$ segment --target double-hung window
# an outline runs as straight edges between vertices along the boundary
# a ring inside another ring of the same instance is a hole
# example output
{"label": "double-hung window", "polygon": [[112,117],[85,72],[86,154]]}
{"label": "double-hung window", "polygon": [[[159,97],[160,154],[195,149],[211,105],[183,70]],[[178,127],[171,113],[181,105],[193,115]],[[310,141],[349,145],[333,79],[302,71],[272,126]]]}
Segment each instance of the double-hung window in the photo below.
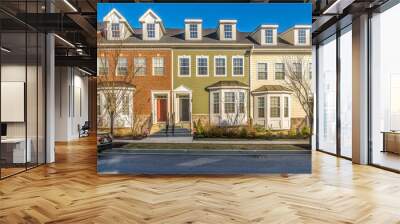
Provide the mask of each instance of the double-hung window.
{"label": "double-hung window", "polygon": [[135,57],[134,60],[134,71],[135,75],[137,75],[142,76],[146,74],[146,58],[144,57]]}
{"label": "double-hung window", "polygon": [[148,24],[147,25],[147,37],[150,38],[155,38],[155,25],[154,23],[150,23]]}
{"label": "double-hung window", "polygon": [[197,56],[197,76],[208,76],[208,57],[203,56],[199,56],[198,58]]}
{"label": "double-hung window", "polygon": [[302,64],[300,63],[293,63],[293,68],[294,72],[293,70],[294,74],[292,75],[294,75],[296,79],[301,80],[302,78]]}
{"label": "double-hung window", "polygon": [[244,70],[243,65],[244,67],[244,61],[243,57],[239,56],[241,57],[237,56],[239,57],[234,57],[232,58],[233,70],[233,76],[243,76],[243,72]]}
{"label": "double-hung window", "polygon": [[225,24],[224,27],[224,35],[225,39],[232,39],[232,25],[230,24]]}
{"label": "double-hung window", "polygon": [[212,96],[213,96],[213,113],[215,114],[219,114],[220,112],[220,93],[218,92],[214,92]]}
{"label": "double-hung window", "polygon": [[245,96],[244,92],[239,92],[239,113],[245,113]]}
{"label": "double-hung window", "polygon": [[263,96],[259,97],[257,99],[257,102],[258,100],[257,105],[258,117],[260,118],[264,118],[265,116],[265,97]]}
{"label": "double-hung window", "polygon": [[118,23],[111,23],[112,38],[120,38],[120,24]]}
{"label": "double-hung window", "polygon": [[222,56],[216,56],[215,59],[215,76],[226,76],[226,57]]}
{"label": "double-hung window", "polygon": [[108,73],[109,66],[108,65],[108,59],[104,57],[98,57],[97,60],[97,67],[98,75],[103,76],[103,75],[107,75]]}
{"label": "double-hung window", "polygon": [[190,57],[182,56],[183,57],[179,57],[179,75],[182,76],[190,76]]}
{"label": "double-hung window", "polygon": [[285,96],[284,99],[284,116],[285,118],[289,117],[289,97]]}
{"label": "double-hung window", "polygon": [[268,64],[266,63],[258,63],[257,66],[258,80],[267,80],[268,77],[267,72]]}
{"label": "double-hung window", "polygon": [[270,99],[271,103],[270,101],[270,117],[273,118],[279,118],[280,116],[281,107],[280,102],[280,97],[276,96],[271,96]]}
{"label": "double-hung window", "polygon": [[235,93],[233,92],[225,92],[224,95],[224,103],[225,113],[235,113]]}
{"label": "double-hung window", "polygon": [[265,43],[268,44],[273,44],[273,29],[266,29],[265,32]]}
{"label": "double-hung window", "polygon": [[164,75],[164,58],[162,57],[153,57],[153,75],[159,76]]}
{"label": "double-hung window", "polygon": [[284,80],[285,78],[285,72],[284,63],[276,63],[275,66],[275,80]]}
{"label": "double-hung window", "polygon": [[191,24],[189,25],[190,37],[192,39],[197,39],[198,37],[198,25],[196,24]]}
{"label": "double-hung window", "polygon": [[128,73],[128,62],[126,57],[119,57],[118,60],[117,75],[127,75]]}
{"label": "double-hung window", "polygon": [[306,29],[299,29],[298,32],[298,43],[301,44],[306,44]]}

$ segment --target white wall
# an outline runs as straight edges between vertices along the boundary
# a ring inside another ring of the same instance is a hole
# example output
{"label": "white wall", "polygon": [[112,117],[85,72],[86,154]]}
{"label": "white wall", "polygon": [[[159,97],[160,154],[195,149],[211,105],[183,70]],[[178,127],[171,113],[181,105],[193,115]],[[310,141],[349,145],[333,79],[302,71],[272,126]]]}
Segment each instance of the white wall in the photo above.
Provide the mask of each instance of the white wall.
{"label": "white wall", "polygon": [[79,70],[69,67],[56,67],[55,110],[55,141],[67,141],[79,138],[78,125],[83,125],[85,121],[88,121],[88,78],[83,76]]}

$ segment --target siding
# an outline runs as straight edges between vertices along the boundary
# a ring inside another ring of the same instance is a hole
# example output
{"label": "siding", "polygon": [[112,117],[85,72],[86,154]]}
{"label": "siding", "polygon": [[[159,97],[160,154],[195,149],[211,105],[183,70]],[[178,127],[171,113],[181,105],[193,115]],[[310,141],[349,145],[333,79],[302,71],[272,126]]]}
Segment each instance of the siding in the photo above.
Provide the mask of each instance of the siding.
{"label": "siding", "polygon": [[[249,55],[248,51],[244,50],[209,50],[203,49],[189,50],[174,50],[173,57],[174,66],[173,71],[174,75],[173,82],[173,87],[174,89],[182,85],[183,85],[192,90],[192,114],[209,114],[209,93],[204,89],[208,86],[216,82],[223,80],[236,80],[244,83],[249,85]],[[209,60],[209,77],[196,77],[196,57],[201,55],[208,56]],[[178,57],[184,55],[191,57],[191,77],[178,77]],[[214,77],[214,56],[227,56],[227,77]],[[244,76],[240,77],[232,76],[232,56],[244,56]]]}
{"label": "siding", "polygon": [[[253,54],[251,62],[251,72],[250,70],[251,78],[251,91],[256,89],[264,85],[281,85],[285,86],[285,81],[281,80],[274,80],[275,76],[275,63],[283,63],[282,58],[286,55],[280,54]],[[291,99],[292,99],[290,115],[293,118],[304,118],[306,114],[305,113],[301,105],[293,93]],[[257,63],[268,63],[268,80],[257,80]],[[309,55],[307,60],[311,63],[311,55]],[[253,103],[253,96],[251,99],[251,105],[255,105]],[[252,113],[253,108],[251,108],[251,116],[253,116],[253,111]],[[294,56],[291,53],[290,56]],[[304,69],[306,67],[303,67],[303,71]],[[308,67],[308,62],[307,64]]]}
{"label": "siding", "polygon": [[[128,73],[131,73],[133,70],[133,63],[134,57],[146,57],[146,74],[143,76],[135,76],[133,79],[131,84],[136,86],[134,97],[134,113],[138,115],[150,115],[152,107],[151,98],[151,90],[171,90],[171,77],[171,50],[145,49],[138,49],[136,50],[121,50],[120,53],[121,57],[126,57],[128,60]],[[152,76],[152,57],[164,57],[164,68],[165,74],[162,76]],[[109,68],[115,68],[115,65],[112,65],[111,59]],[[99,55],[103,54],[101,51]]]}

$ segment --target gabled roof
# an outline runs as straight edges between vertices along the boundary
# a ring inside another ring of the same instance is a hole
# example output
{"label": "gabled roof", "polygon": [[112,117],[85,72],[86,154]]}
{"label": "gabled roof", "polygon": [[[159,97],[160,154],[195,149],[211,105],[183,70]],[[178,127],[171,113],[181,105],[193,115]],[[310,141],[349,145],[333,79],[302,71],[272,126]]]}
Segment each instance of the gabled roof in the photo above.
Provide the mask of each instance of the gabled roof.
{"label": "gabled roof", "polygon": [[206,90],[222,88],[246,88],[250,87],[246,84],[236,80],[222,80],[224,81],[219,81],[211,85],[206,87]]}
{"label": "gabled roof", "polygon": [[[127,20],[126,19],[119,11],[114,8],[107,14],[107,15],[103,17],[103,22],[107,21],[108,17],[109,17],[114,14],[118,16],[120,18],[120,22],[121,22],[125,23],[129,30],[133,33],[134,33],[134,31]],[[98,27],[99,29],[99,26]]]}
{"label": "gabled roof", "polygon": [[285,87],[281,85],[264,85],[252,91],[252,93],[269,92],[294,92],[289,88]]}
{"label": "gabled roof", "polygon": [[164,34],[166,31],[161,18],[151,9],[149,9],[139,18],[139,22],[142,23],[144,23],[147,16],[153,16],[151,17],[155,18],[155,22],[160,24],[161,28]]}

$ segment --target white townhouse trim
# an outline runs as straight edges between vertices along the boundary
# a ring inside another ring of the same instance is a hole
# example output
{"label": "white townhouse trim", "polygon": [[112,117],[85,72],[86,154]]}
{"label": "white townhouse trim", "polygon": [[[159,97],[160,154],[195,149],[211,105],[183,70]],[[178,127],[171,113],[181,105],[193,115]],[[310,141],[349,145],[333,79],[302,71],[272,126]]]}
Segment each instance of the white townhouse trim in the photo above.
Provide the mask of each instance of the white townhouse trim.
{"label": "white townhouse trim", "polygon": [[[245,60],[243,55],[234,55],[233,57],[232,55],[231,64],[231,69],[232,77],[244,77],[245,75]],[[241,58],[242,60],[242,74],[240,75],[235,75],[234,72],[234,62],[233,64],[234,59],[236,59],[237,58]]]}
{"label": "white townhouse trim", "polygon": [[[191,56],[189,55],[179,55],[178,58],[178,62],[177,62],[178,64],[177,73],[178,71],[177,76],[179,77],[183,77],[183,78],[187,77],[191,77],[191,72],[192,68],[191,63]],[[187,75],[181,75],[181,70],[180,59],[182,58],[188,58],[189,60],[189,74]]]}
{"label": "white townhouse trim", "polygon": [[[196,71],[196,77],[209,77],[210,72],[210,68],[209,64],[210,64],[209,60],[209,56],[205,55],[196,55],[196,63],[195,61],[196,67],[195,65]],[[201,58],[206,58],[207,60],[207,74],[205,75],[199,75],[198,72],[198,59],[200,59]]]}
{"label": "white townhouse trim", "polygon": [[[217,55],[215,56],[214,57],[214,76],[217,77],[227,77],[227,56],[221,55]],[[221,75],[217,75],[216,68],[217,68],[216,63],[216,59],[219,59],[217,58],[221,58],[225,59],[225,74]]]}

